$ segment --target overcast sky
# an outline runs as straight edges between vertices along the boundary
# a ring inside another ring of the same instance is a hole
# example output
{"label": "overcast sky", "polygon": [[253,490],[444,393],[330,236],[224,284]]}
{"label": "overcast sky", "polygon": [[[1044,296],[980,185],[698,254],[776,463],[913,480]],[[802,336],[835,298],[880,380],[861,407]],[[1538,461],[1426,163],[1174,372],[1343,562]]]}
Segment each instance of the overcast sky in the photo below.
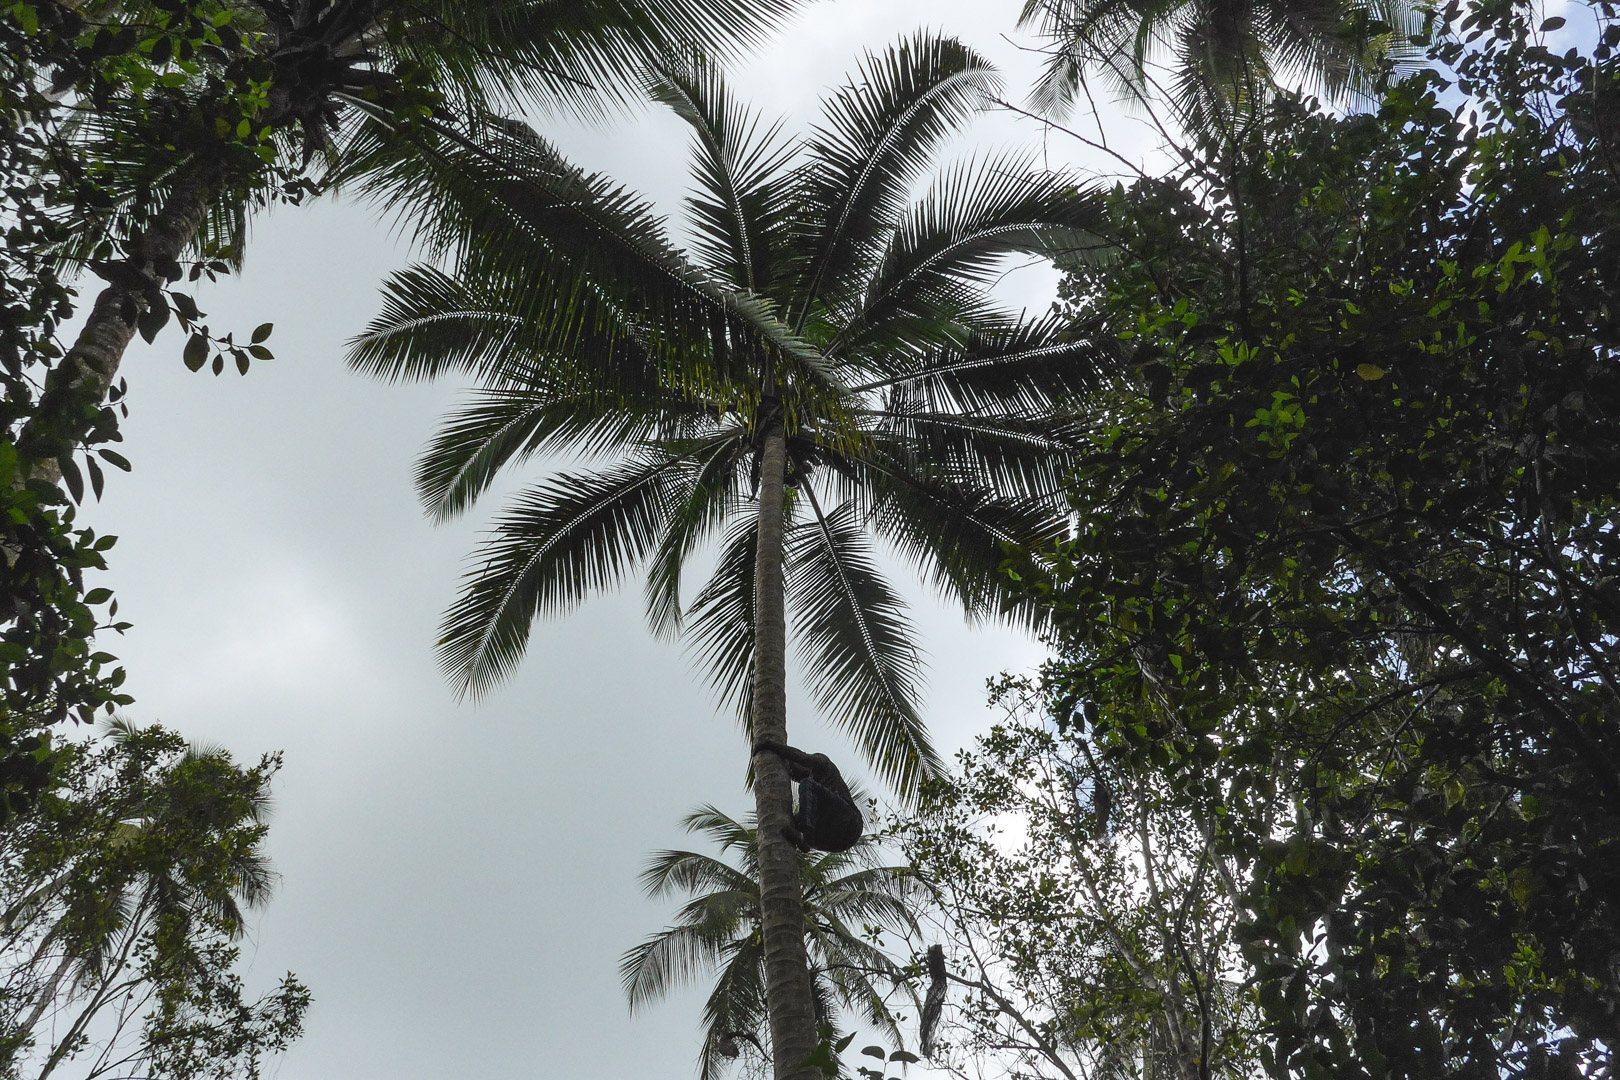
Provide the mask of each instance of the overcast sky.
{"label": "overcast sky", "polygon": [[[717,709],[677,645],[653,641],[642,620],[638,586],[536,629],[520,673],[478,705],[457,703],[433,663],[434,629],[491,508],[444,528],[424,519],[410,484],[412,462],[457,388],[379,385],[346,372],[342,347],[378,309],[378,282],[410,255],[364,208],[328,201],[257,220],[244,274],[199,296],[215,331],[273,321],[275,361],[256,363],[247,378],[188,373],[174,332],[126,359],[131,415],[124,428],[133,475],[113,475],[92,522],[120,536],[110,576],[134,630],[107,645],[128,663],[135,721],[160,723],[248,758],[283,750],[270,847],[283,883],[245,946],[250,985],[265,990],[290,968],[314,989],[306,1035],[276,1068],[282,1080],[433,1080],[547,1075],[689,1077],[698,1046],[696,994],[629,1018],[617,980],[619,954],[667,921],[671,907],[642,898],[634,880],[649,851],[686,842],[677,819],[704,801],[740,816],[752,807],[742,782],[747,755],[732,716]],[[813,7],[732,80],[754,104],[804,127],[859,54],[927,26],[959,35],[1001,64],[1014,99],[1028,90],[1035,59],[1010,42],[1018,3],[955,0],[829,0]],[[931,666],[925,712],[940,747],[951,752],[989,724],[983,684],[1000,671],[1032,669],[1042,655],[1036,643],[999,629],[971,631],[900,570],[912,598]],[[607,172],[677,212],[687,166],[685,127],[652,111],[600,130],[543,125],[581,165]],[[790,704],[793,740],[853,764],[854,755],[798,695]],[[1042,143],[1039,127],[1004,115],[983,118],[970,142],[983,150]],[[1052,274],[1026,270],[1007,279],[1002,292],[1035,313],[1051,303]],[[1152,143],[1140,127],[1119,119],[1116,145],[1137,157]],[[1049,140],[1053,165],[1087,160],[1071,139]]]}

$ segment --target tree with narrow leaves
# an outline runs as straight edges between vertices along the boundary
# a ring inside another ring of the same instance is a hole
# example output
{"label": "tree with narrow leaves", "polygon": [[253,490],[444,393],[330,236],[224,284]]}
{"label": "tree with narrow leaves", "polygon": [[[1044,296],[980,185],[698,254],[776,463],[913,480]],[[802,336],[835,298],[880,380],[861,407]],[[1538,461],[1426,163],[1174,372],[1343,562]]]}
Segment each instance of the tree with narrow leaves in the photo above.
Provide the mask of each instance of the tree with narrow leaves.
{"label": "tree with narrow leaves", "polygon": [[5,970],[5,993],[0,996],[0,1075],[21,1080],[47,1080],[58,1075],[178,1080],[225,1076],[258,1077],[264,1065],[299,1035],[311,994],[290,972],[268,995],[249,997],[237,967],[248,912],[267,902],[276,879],[264,853],[269,786],[280,756],[268,755],[252,766],[238,764],[220,749],[192,747],[173,733],[113,719],[101,737],[65,752],[59,783],[41,798],[37,811],[11,823],[0,837],[0,970]]}
{"label": "tree with narrow leaves", "polygon": [[[688,895],[675,923],[625,953],[620,970],[632,1011],[640,1009],[712,971],[715,984],[703,1007],[704,1040],[699,1059],[699,1080],[717,1080],[740,1055],[764,1057],[767,1044],[757,833],[751,822],[740,822],[709,805],[689,814],[683,823],[688,832],[705,834],[720,847],[720,856],[682,850],[659,851],[640,876],[650,896]],[[898,1043],[903,1039],[887,1003],[887,994],[908,989],[904,968],[866,937],[871,927],[906,935],[917,930],[910,906],[917,897],[917,880],[908,868],[882,865],[878,843],[870,834],[848,851],[807,856],[802,860],[804,927],[818,1027],[840,1032],[839,1011],[848,1009]]]}
{"label": "tree with narrow leaves", "polygon": [[1020,24],[1037,30],[1047,41],[1047,63],[1031,100],[1043,112],[1062,115],[1083,94],[1088,71],[1098,72],[1129,100],[1145,101],[1161,93],[1169,97],[1183,123],[1196,131],[1216,130],[1251,112],[1278,79],[1296,80],[1340,103],[1372,87],[1385,59],[1411,55],[1409,39],[1420,27],[1417,5],[1407,0],[1223,0],[1213,3],[1184,0],[1026,0]]}
{"label": "tree with narrow leaves", "polygon": [[[694,128],[696,190],[687,203],[695,242],[689,258],[675,250],[649,206],[607,180],[582,174],[521,125],[497,124],[374,173],[379,190],[427,209],[420,237],[454,272],[417,266],[390,279],[385,310],[353,347],[354,366],[388,378],[428,378],[452,371],[476,375],[482,386],[434,442],[419,467],[420,487],[433,514],[445,518],[468,507],[504,468],[555,450],[592,459],[592,468],[555,473],[519,494],[495,527],[444,624],[440,655],[455,684],[480,693],[514,668],[536,617],[560,613],[644,565],[649,619],[658,632],[688,631],[719,692],[739,704],[750,737],[786,742],[785,655],[789,607],[811,694],[881,776],[907,797],[939,766],[917,709],[919,662],[902,600],[879,571],[871,538],[889,543],[974,617],[1004,613],[1003,545],[1058,535],[1064,523],[1050,499],[1075,430],[1056,404],[1083,390],[1100,363],[1099,347],[1050,319],[1027,319],[998,307],[987,290],[1009,253],[1078,258],[1091,247],[1095,200],[1065,176],[1039,173],[1019,155],[977,159],[942,173],[918,201],[910,196],[942,142],[972,116],[996,85],[989,65],[956,41],[923,35],[867,59],[856,80],[832,94],[813,136],[794,143],[739,105],[707,62],[661,69],[651,88]],[[783,834],[792,810],[789,777],[775,754],[754,757],[768,998],[777,1076],[798,1076],[815,1043],[813,1000],[803,947],[798,856]],[[688,608],[682,604],[682,570],[698,550],[719,539],[718,565]]]}

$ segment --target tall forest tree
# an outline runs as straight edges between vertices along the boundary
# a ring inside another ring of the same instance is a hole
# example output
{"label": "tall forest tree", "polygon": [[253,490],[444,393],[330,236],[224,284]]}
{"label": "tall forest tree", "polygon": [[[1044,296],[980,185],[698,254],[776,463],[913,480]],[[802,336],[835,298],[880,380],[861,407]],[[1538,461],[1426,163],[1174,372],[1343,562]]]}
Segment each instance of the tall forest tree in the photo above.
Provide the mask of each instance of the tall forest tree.
{"label": "tall forest tree", "polygon": [[1111,206],[1129,262],[1076,271],[1067,285],[1074,314],[1123,338],[1134,355],[1067,486],[1078,534],[1013,570],[1054,615],[1061,651],[1048,685],[1074,705],[1069,735],[1117,768],[1158,771],[1168,798],[1214,823],[1217,846],[1242,872],[1240,937],[1260,995],[1266,1068],[1276,1077],[1613,1076],[1619,1012],[1620,842],[1620,593],[1616,589],[1620,375],[1614,310],[1620,194],[1610,97],[1620,90],[1614,6],[1600,2],[1575,12],[1600,28],[1561,40],[1563,17],[1534,22],[1512,4],[1452,4],[1428,72],[1388,91],[1373,114],[1336,118],[1296,99],[1277,99],[1237,155],[1209,141],[1191,149],[1185,174],[1120,189]]}
{"label": "tall forest tree", "polygon": [[[130,703],[116,659],[93,644],[97,629],[119,629],[110,590],[87,583],[86,572],[101,569],[113,539],[81,527],[56,480],[64,477],[74,498],[102,491],[105,464],[127,469],[128,461],[109,445],[117,441],[117,388],[106,405],[86,411],[56,395],[41,395],[64,353],[58,334],[77,309],[71,262],[63,256],[79,245],[89,225],[121,207],[125,222],[141,221],[141,208],[126,205],[117,179],[71,135],[84,104],[134,111],[173,92],[158,81],[171,57],[206,47],[229,56],[209,15],[218,10],[205,0],[171,6],[166,20],[100,29],[76,9],[58,4],[16,4],[0,10],[0,108],[8,120],[0,129],[0,218],[7,222],[0,248],[0,502],[0,746],[0,826],[31,807],[61,758],[51,743],[51,728],[68,720],[90,722],[99,711]],[[61,455],[55,447],[72,444],[75,452]]]}
{"label": "tall forest tree", "polygon": [[959,1077],[1026,1077],[1047,1080],[1193,1080],[1258,1076],[1258,1008],[1236,932],[1242,910],[1235,865],[1216,845],[1212,821],[1165,793],[1157,767],[1134,770],[1118,756],[1105,756],[1087,740],[1073,700],[1045,691],[1035,680],[1008,677],[993,687],[992,703],[1003,715],[959,756],[951,776],[931,785],[919,813],[897,816],[893,831],[928,901],[914,903],[923,936],[912,947],[941,950],[929,974],[928,1006],[919,1017],[921,1047],[933,1066]]}
{"label": "tall forest tree", "polygon": [[189,747],[173,733],[113,720],[103,736],[68,750],[58,785],[43,795],[38,809],[0,834],[0,1075],[37,1080],[70,1073],[78,1077],[180,1080],[229,1076],[257,1078],[269,1059],[299,1035],[310,993],[290,974],[264,996],[251,998],[235,968],[247,914],[267,900],[275,880],[263,852],[269,781],[280,762],[269,756],[250,768],[237,765],[222,751]]}
{"label": "tall forest tree", "polygon": [[[603,178],[583,175],[523,126],[501,121],[373,172],[379,191],[426,212],[421,237],[454,268],[417,267],[391,279],[384,313],[354,345],[355,366],[388,378],[470,373],[482,387],[432,444],[417,474],[428,507],[442,517],[465,510],[502,470],[540,454],[574,452],[602,466],[554,475],[522,492],[497,522],[444,625],[440,656],[457,686],[478,694],[513,668],[537,616],[559,613],[645,565],[648,616],[658,632],[688,631],[718,690],[740,707],[748,737],[787,742],[784,684],[788,606],[815,699],[904,797],[939,767],[916,708],[918,661],[901,599],[879,572],[868,536],[890,543],[972,614],[998,614],[1009,591],[996,572],[1005,544],[1054,537],[1063,523],[1051,503],[1074,425],[1047,406],[1085,387],[1099,362],[1098,349],[1050,319],[1025,320],[996,306],[986,289],[1009,253],[1082,257],[1095,202],[1064,176],[1037,173],[1025,158],[982,158],[943,173],[919,202],[910,195],[943,140],[969,120],[995,82],[985,61],[956,42],[925,35],[867,59],[857,79],[831,96],[814,137],[790,143],[738,104],[708,62],[661,67],[652,90],[694,128],[696,192],[687,203],[696,240],[689,258],[674,249],[648,206]],[[799,857],[784,835],[793,806],[786,768],[774,754],[753,758],[772,1049],[778,1078],[802,1076],[817,1039],[804,949]],[[681,594],[682,568],[714,538],[721,542],[716,572],[687,607]]]}

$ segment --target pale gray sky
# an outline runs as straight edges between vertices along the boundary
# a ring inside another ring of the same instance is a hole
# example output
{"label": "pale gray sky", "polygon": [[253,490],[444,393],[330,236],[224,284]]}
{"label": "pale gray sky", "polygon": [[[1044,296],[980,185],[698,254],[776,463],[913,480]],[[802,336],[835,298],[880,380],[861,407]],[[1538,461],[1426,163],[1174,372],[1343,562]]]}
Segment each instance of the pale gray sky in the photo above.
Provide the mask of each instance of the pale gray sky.
{"label": "pale gray sky", "polygon": [[[223,744],[244,759],[284,750],[270,845],[283,885],[245,947],[250,984],[264,989],[292,968],[314,989],[307,1034],[277,1067],[281,1080],[496,1080],[543,1075],[690,1077],[698,1043],[696,994],[628,1018],[616,976],[619,954],[667,921],[670,907],[641,898],[634,879],[650,850],[685,843],[676,820],[703,801],[743,815],[745,751],[732,718],[716,709],[679,649],[646,632],[635,586],[537,629],[520,674],[477,705],[457,703],[433,664],[434,628],[495,501],[448,528],[424,519],[409,483],[412,462],[456,388],[378,385],[347,373],[343,345],[376,312],[379,281],[408,255],[364,208],[327,202],[258,220],[243,277],[206,289],[199,298],[216,331],[273,321],[275,361],[256,363],[248,378],[188,373],[172,333],[126,360],[131,416],[124,427],[134,474],[110,476],[106,500],[89,512],[98,529],[119,534],[111,578],[133,631],[107,645],[129,663],[133,718]],[[860,53],[927,26],[962,36],[1001,64],[1015,99],[1028,88],[1036,63],[1008,41],[1019,5],[958,0],[829,0],[813,7],[733,79],[744,97],[803,126]],[[931,667],[926,712],[938,743],[949,752],[986,727],[985,679],[1039,662],[1035,643],[999,629],[973,631],[911,583]],[[607,171],[676,213],[686,177],[686,130],[674,118],[651,111],[604,129],[544,126],[585,167]],[[969,144],[988,149],[1041,142],[1037,126],[1005,116],[985,116]],[[795,742],[854,759],[798,695],[790,720]],[[1008,279],[1003,291],[1035,312],[1050,304],[1053,275],[1026,270]],[[1116,133],[1136,157],[1153,144],[1144,128],[1116,118]],[[1048,144],[1053,165],[1084,160],[1078,146],[1059,136]]]}

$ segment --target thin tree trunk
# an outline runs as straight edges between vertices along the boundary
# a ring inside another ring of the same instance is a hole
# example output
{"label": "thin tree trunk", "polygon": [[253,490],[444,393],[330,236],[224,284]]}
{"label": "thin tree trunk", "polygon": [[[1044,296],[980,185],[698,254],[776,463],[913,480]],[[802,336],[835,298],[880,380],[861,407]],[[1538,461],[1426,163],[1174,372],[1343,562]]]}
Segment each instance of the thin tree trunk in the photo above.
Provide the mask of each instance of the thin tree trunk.
{"label": "thin tree trunk", "polygon": [[91,432],[126,349],[136,333],[138,315],[148,307],[150,293],[165,283],[154,267],[177,260],[204,223],[214,193],[216,170],[195,159],[179,171],[168,198],[122,266],[130,272],[123,280],[111,282],[98,294],[88,319],[62,363],[51,374],[33,419],[24,427],[19,439],[19,450],[34,460],[28,478],[59,482],[61,474],[56,458],[69,453]]}
{"label": "thin tree trunk", "polygon": [[[783,832],[791,823],[791,785],[785,764],[774,753],[754,756],[766,994],[775,1080],[798,1080],[816,1073],[802,1064],[816,1046],[814,1005],[806,951],[798,853]],[[760,462],[758,546],[756,556],[756,632],[752,711],[752,736],[786,743],[784,554],[783,525],[786,440],[780,419],[773,419],[764,433]]]}

